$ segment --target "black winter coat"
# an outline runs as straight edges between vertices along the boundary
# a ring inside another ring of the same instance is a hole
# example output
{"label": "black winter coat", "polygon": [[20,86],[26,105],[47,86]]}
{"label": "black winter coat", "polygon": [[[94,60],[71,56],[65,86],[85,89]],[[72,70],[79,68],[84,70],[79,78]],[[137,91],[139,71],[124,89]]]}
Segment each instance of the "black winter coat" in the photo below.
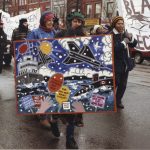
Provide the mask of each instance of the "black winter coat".
{"label": "black winter coat", "polygon": [[5,47],[6,49],[7,41],[7,36],[4,31],[1,31],[0,34],[0,48],[1,54],[3,50],[4,52]]}
{"label": "black winter coat", "polygon": [[[125,38],[125,34],[114,34],[113,32],[114,47],[114,61],[115,69],[115,73],[123,73],[125,72],[128,60],[128,52],[123,43],[121,43],[124,39]],[[130,48],[134,48],[136,46],[137,42],[138,41],[134,39],[133,43],[129,43],[128,46]]]}

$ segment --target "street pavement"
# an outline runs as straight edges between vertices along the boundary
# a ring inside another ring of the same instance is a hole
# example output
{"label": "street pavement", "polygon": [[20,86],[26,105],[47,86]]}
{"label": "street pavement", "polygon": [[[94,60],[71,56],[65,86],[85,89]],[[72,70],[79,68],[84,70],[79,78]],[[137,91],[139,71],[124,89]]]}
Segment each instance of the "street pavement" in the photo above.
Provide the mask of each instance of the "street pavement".
{"label": "street pavement", "polygon": [[[150,62],[145,62],[141,65],[136,65],[136,68],[130,72],[129,80],[127,89],[123,99],[123,102],[126,109],[120,110],[116,113],[108,113],[88,114],[84,114],[84,124],[85,124],[83,128],[76,128],[75,134],[75,138],[78,144],[80,149],[141,149],[150,148],[150,116],[149,118],[150,110]],[[15,90],[14,85],[15,87],[13,71],[13,66],[10,67],[5,67],[3,72],[0,76],[0,107],[1,105],[0,114],[0,148],[3,149],[65,149],[65,127],[60,121],[60,126],[61,134],[60,138],[56,138],[52,135],[51,131],[42,128],[37,120],[36,116],[20,116],[16,115]]]}

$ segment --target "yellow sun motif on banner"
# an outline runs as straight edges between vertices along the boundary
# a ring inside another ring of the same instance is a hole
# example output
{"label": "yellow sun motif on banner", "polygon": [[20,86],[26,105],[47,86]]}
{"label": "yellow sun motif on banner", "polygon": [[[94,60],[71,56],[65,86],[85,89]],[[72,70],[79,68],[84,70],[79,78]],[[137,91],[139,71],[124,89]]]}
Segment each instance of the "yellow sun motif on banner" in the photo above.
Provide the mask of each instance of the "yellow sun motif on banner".
{"label": "yellow sun motif on banner", "polygon": [[40,47],[39,47],[42,53],[47,55],[51,53],[52,51],[52,45],[48,42],[46,41],[44,41],[40,43]]}

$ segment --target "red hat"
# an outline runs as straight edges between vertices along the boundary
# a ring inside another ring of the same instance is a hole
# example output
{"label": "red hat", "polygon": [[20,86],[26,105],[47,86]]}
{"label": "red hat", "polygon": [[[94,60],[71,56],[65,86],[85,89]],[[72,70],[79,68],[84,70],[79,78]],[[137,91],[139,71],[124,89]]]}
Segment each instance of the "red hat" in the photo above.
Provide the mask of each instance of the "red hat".
{"label": "red hat", "polygon": [[54,19],[54,14],[50,12],[44,12],[41,16],[40,20],[40,24],[41,26],[45,26],[45,22],[49,20]]}

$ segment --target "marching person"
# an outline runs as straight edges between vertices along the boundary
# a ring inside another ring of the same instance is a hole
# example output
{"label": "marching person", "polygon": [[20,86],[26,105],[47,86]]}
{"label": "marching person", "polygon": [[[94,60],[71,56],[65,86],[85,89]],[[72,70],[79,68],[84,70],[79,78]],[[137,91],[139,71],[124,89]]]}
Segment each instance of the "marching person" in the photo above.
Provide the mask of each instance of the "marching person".
{"label": "marching person", "polygon": [[124,107],[124,105],[122,103],[122,98],[125,92],[127,84],[129,70],[128,72],[128,46],[129,48],[133,48],[136,46],[137,42],[138,41],[134,39],[132,34],[127,32],[125,32],[124,20],[123,17],[119,16],[113,18],[111,28],[112,26],[112,31],[114,39],[114,62],[115,70],[116,88],[116,96],[117,108],[123,109]]}
{"label": "marching person", "polygon": [[11,44],[12,42],[11,47],[12,55],[14,55],[13,44],[14,41],[23,40],[25,40],[26,39],[28,34],[30,31],[28,27],[28,22],[26,18],[23,18],[19,20],[19,24],[18,28],[14,29],[12,35]]}
{"label": "marching person", "polygon": [[[79,12],[73,12],[67,15],[67,29],[65,30],[63,30],[57,34],[56,35],[55,37],[68,37],[85,36],[86,34],[83,29],[84,23],[84,16]],[[74,132],[75,126],[82,127],[83,125],[83,121],[82,114],[75,115],[73,114],[66,114],[61,116],[65,119],[67,123],[66,132],[66,148],[71,149],[77,149],[78,147],[78,146],[74,138]],[[53,119],[57,119],[57,116],[56,118]],[[54,115],[53,115],[54,117],[56,116]]]}
{"label": "marching person", "polygon": [[5,48],[6,50],[7,40],[7,36],[4,31],[3,28],[3,21],[1,19],[1,12],[0,14],[0,75],[2,72],[3,64],[4,50]]}
{"label": "marching person", "polygon": [[[54,35],[55,35],[54,30],[53,30],[53,20],[54,20],[54,14],[50,12],[45,12],[41,15],[41,18],[40,18],[40,25],[39,28],[35,29],[28,34],[27,38],[28,40],[33,40],[34,39],[36,40],[36,39],[48,39],[48,38],[54,38]],[[49,119],[50,119],[50,115],[39,115],[40,122],[42,126],[46,128],[50,128],[50,126],[51,126],[51,128],[53,128],[54,127],[54,129],[52,129],[52,132],[56,137],[59,137],[60,136],[60,133],[59,132],[57,132],[57,126],[54,125],[54,126],[52,126],[50,125]],[[56,127],[56,129],[55,128]],[[56,132],[55,132],[56,131]]]}

